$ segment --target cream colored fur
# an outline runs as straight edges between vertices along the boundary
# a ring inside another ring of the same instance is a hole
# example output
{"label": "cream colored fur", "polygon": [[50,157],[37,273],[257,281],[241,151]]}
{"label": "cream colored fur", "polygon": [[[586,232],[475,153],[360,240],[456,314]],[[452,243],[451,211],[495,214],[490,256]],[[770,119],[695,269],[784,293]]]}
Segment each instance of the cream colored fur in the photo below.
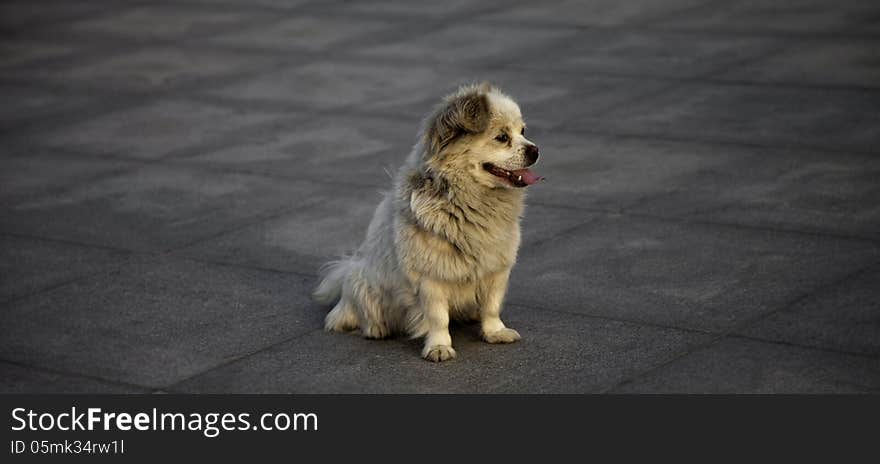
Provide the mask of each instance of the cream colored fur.
{"label": "cream colored fur", "polygon": [[[314,294],[316,301],[335,305],[326,317],[325,328],[334,331],[358,330],[368,338],[380,338],[399,333],[426,338],[422,356],[430,361],[443,361],[456,356],[448,328],[450,318],[480,322],[483,339],[490,343],[512,343],[521,336],[502,322],[500,315],[511,269],[515,263],[520,240],[520,218],[523,211],[524,189],[515,187],[483,168],[486,162],[511,170],[524,168],[529,164],[522,152],[527,147],[536,148],[522,133],[523,123],[519,108],[509,97],[487,84],[461,87],[446,99],[427,120],[418,142],[393,180],[393,186],[377,207],[363,243],[353,255],[325,265],[323,278]],[[510,134],[509,143],[500,143],[496,138],[501,131]]]}

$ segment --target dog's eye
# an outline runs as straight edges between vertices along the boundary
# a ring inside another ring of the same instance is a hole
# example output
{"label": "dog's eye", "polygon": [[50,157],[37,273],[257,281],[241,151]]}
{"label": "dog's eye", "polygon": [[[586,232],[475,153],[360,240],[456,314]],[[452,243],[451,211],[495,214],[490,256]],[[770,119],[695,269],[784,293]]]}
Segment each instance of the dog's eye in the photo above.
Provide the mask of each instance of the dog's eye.
{"label": "dog's eye", "polygon": [[495,137],[495,140],[500,142],[502,143],[506,143],[509,139],[507,134],[505,133],[503,133]]}

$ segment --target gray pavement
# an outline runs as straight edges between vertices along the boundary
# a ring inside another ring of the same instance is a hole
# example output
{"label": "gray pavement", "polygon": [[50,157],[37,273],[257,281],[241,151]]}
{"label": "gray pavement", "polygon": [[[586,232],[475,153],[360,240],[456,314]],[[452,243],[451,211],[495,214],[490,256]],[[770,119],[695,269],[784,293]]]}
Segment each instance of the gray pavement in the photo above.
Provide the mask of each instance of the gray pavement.
{"label": "gray pavement", "polygon": [[[5,392],[880,392],[880,3],[856,0],[773,2],[742,0],[596,1],[378,1],[190,0],[174,2],[8,0],[0,5],[0,389]],[[530,188],[520,260],[513,274],[504,316],[524,337],[510,347],[483,344],[474,325],[452,327],[458,359],[440,365],[420,360],[417,340],[374,341],[320,330],[326,309],[308,300],[320,264],[357,246],[388,176],[412,146],[420,119],[440,97],[465,81],[491,79],[519,100],[542,154],[539,170],[549,181]]]}

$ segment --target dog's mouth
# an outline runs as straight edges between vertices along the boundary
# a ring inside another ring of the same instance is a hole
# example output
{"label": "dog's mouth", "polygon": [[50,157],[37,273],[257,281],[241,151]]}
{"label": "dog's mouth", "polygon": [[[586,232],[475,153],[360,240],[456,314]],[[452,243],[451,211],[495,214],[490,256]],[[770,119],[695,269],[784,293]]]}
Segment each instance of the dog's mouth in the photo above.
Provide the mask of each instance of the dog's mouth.
{"label": "dog's mouth", "polygon": [[516,187],[525,187],[537,183],[545,178],[537,175],[527,168],[515,170],[507,170],[494,165],[490,163],[484,163],[482,168],[497,177],[505,179],[512,185]]}

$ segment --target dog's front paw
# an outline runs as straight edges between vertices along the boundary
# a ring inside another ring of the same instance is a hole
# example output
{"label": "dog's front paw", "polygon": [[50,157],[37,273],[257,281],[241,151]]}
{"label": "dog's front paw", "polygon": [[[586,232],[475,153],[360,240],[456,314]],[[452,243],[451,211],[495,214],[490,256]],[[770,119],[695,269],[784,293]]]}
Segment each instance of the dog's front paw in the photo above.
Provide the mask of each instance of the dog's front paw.
{"label": "dog's front paw", "polygon": [[422,357],[427,360],[435,362],[439,362],[448,360],[453,358],[457,355],[455,351],[450,345],[440,345],[428,346],[426,345],[422,351]]}
{"label": "dog's front paw", "polygon": [[386,338],[389,334],[386,328],[377,324],[369,323],[362,329],[362,333],[365,338],[372,339],[381,339]]}
{"label": "dog's front paw", "polygon": [[495,344],[496,343],[512,343],[521,339],[520,334],[516,330],[509,328],[503,328],[490,333],[483,333],[483,337],[486,342]]}

